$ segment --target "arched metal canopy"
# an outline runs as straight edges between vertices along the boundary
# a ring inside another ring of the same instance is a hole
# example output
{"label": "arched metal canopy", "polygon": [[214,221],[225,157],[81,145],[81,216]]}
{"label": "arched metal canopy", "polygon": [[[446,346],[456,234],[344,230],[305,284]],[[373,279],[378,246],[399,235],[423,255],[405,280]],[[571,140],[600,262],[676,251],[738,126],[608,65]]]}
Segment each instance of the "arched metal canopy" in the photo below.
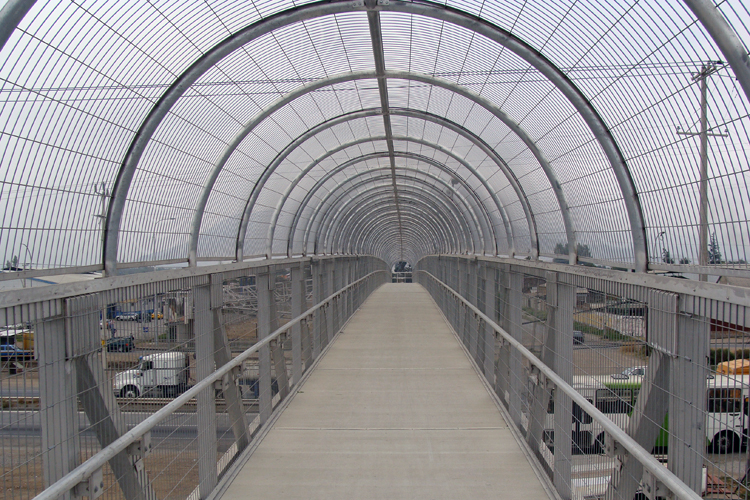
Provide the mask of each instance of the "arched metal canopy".
{"label": "arched metal canopy", "polygon": [[[472,211],[466,200],[461,196],[457,202],[441,190],[430,190],[438,196],[429,196],[430,191],[412,193],[409,194],[429,206],[430,202],[436,208],[440,205],[446,206],[448,212],[455,212],[457,225],[453,229],[461,232],[462,225],[467,225],[464,230],[467,235],[467,241],[464,250],[476,253],[477,249],[482,247],[483,239],[481,234],[476,231],[478,224],[476,216]],[[330,232],[336,219],[354,217],[347,213],[347,208],[357,202],[358,198],[354,196],[339,207],[337,202],[332,203],[329,208],[321,216],[321,221],[316,232],[315,242],[322,241],[324,248],[328,246]],[[381,175],[370,179],[364,179],[353,185],[349,190],[355,190],[367,184],[390,178]],[[415,177],[408,180],[416,181],[426,188],[432,187],[429,183]],[[410,202],[412,198],[404,196],[404,202]],[[383,184],[374,186],[371,190],[381,188]],[[337,246],[330,246],[330,252],[332,253]],[[402,179],[405,175],[396,173],[398,178]],[[355,211],[364,208],[361,206],[356,206]],[[406,185],[400,185],[401,189],[407,189]],[[342,193],[338,199],[344,197],[347,193]],[[455,210],[450,210],[452,204]],[[460,210],[461,205],[466,210]],[[341,236],[340,230],[336,235]],[[469,217],[464,213],[469,212]],[[474,226],[474,231],[469,225]]]}
{"label": "arched metal canopy", "polygon": [[[299,216],[304,209],[307,203],[326,182],[349,167],[366,161],[370,159],[388,157],[388,152],[378,152],[358,157],[343,163],[327,173],[317,181],[313,187],[307,191],[305,198],[300,204],[295,213],[288,240],[292,242],[294,229]],[[395,152],[395,157],[414,159],[428,164],[450,175],[455,175],[452,170],[439,162],[415,153]],[[487,226],[493,233],[492,239],[495,244],[497,239],[494,235],[494,227],[485,206],[465,180],[458,178],[457,182],[461,184],[475,201],[477,206],[482,212],[486,219]],[[289,190],[281,199],[274,212],[268,232],[267,254],[271,256],[272,252],[271,247],[278,217],[284,202],[288,197]],[[356,177],[373,171],[367,170],[346,178],[347,182]],[[319,206],[324,205],[333,191],[329,190],[328,194],[320,201]],[[314,217],[310,217],[304,233],[307,234],[307,230]],[[447,189],[453,191],[454,187],[446,185]],[[442,181],[435,177],[435,181],[444,182]]]}
{"label": "arched metal canopy", "polygon": [[[395,216],[377,238],[378,252],[416,255],[430,248],[428,234],[439,230],[436,220],[424,219],[428,205],[441,206],[442,231],[460,231],[451,251],[486,251],[549,257],[561,252],[574,264],[581,249],[588,260],[617,267],[696,270],[699,227],[707,226],[722,256],[710,263],[728,273],[750,276],[750,208],[744,145],[750,142],[750,72],[748,27],[738,19],[736,1],[685,0],[676,4],[645,0],[608,5],[606,14],[599,5],[575,5],[577,28],[571,30],[566,15],[539,2],[512,4],[391,0],[387,2],[332,0],[296,6],[285,0],[266,4],[251,0],[231,8],[190,5],[187,17],[141,3],[43,4],[28,0],[9,0],[0,10],[0,47],[6,100],[1,118],[5,140],[0,171],[1,235],[6,261],[26,251],[32,262],[22,275],[42,275],[45,269],[116,271],[119,263],[185,262],[195,266],[202,259],[238,259],[295,253],[295,244],[313,232],[328,252],[364,251],[372,226],[350,192],[338,189],[369,177],[388,181],[381,159],[390,160],[390,202],[383,193],[376,212]],[[675,131],[698,121],[698,87],[692,80],[699,71],[708,71],[708,125],[730,136],[708,140],[707,173],[699,175],[698,139]],[[418,197],[424,229],[405,229],[405,202]],[[444,219],[457,209],[470,227],[460,228]],[[449,209],[440,205],[452,187],[459,204]],[[435,182],[441,190],[401,186],[407,182]],[[441,174],[417,176],[419,168],[435,168]],[[143,30],[131,30],[128,19],[137,19]],[[396,159],[416,163],[401,171]],[[405,240],[420,246],[404,250]]]}

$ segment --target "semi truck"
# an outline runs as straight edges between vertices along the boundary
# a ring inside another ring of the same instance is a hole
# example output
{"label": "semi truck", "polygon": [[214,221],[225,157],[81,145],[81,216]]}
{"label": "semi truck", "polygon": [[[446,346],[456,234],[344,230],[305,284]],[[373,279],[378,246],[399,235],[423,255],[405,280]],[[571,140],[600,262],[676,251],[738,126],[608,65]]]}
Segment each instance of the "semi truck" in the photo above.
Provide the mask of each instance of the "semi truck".
{"label": "semi truck", "polygon": [[146,395],[153,397],[174,397],[182,393],[188,388],[189,370],[189,360],[186,354],[182,352],[163,352],[140,357],[138,367],[118,373],[114,378],[113,387],[116,396],[128,398],[135,398]]}

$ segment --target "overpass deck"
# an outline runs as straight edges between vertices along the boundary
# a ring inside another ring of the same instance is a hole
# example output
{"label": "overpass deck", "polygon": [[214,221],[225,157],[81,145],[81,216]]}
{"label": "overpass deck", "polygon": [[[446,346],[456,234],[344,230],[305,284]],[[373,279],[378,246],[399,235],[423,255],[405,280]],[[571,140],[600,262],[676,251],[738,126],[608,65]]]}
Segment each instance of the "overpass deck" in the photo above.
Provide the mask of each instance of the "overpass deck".
{"label": "overpass deck", "polygon": [[494,401],[452,331],[427,292],[419,284],[386,284],[374,293],[348,323],[226,491],[223,499],[265,498],[388,499],[525,498],[548,498],[546,491],[514,437]]}

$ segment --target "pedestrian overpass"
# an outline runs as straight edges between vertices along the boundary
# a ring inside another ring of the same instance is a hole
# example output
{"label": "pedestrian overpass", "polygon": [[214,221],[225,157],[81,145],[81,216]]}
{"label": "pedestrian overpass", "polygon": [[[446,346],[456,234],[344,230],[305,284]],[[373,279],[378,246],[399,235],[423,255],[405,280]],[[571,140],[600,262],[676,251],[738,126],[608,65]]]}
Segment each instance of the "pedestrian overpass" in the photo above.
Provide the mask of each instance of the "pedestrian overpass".
{"label": "pedestrian overpass", "polygon": [[750,489],[750,319],[750,172],[747,159],[750,119],[749,13],[742,2],[697,0],[597,3],[368,0],[181,2],[45,2],[9,0],[0,9],[1,102],[0,241],[5,265],[0,277],[0,434],[3,497],[10,499],[100,498],[123,499],[344,498],[746,498]]}

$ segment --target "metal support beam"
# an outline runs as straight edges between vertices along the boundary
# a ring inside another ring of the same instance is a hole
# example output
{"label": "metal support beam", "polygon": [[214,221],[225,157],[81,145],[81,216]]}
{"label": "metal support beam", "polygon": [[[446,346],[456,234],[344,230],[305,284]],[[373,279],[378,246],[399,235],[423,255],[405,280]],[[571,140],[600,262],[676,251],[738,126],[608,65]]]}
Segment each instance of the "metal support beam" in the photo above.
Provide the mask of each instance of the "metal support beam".
{"label": "metal support beam", "polygon": [[[472,206],[471,216],[477,228],[481,228],[480,220],[484,221],[493,241],[493,249],[497,248],[495,232],[495,228],[484,204],[475,191],[464,179],[457,177],[455,172],[443,164],[425,156],[412,153],[403,153],[397,152],[394,156],[412,159],[424,162],[441,170],[459,181],[476,205],[480,214],[475,214]],[[325,174],[316,183],[306,194],[305,199],[309,201],[312,197],[325,183],[336,175],[348,168],[370,159],[387,157],[388,153],[381,152],[364,155],[345,162]],[[456,191],[454,187],[443,180],[438,176],[430,172],[404,166],[398,166],[398,170],[403,170],[410,172],[419,173],[446,187],[448,192],[453,191],[459,196],[464,204],[470,207],[465,197]],[[277,206],[277,210],[271,220],[268,232],[267,243],[268,254],[272,247],[276,223],[285,199],[283,197]],[[323,197],[310,218],[314,220],[322,207],[326,206],[327,201],[345,184],[341,183],[333,188]],[[366,170],[347,177],[346,183],[350,183],[364,176],[370,176],[373,172],[387,170],[382,168]],[[295,219],[305,205],[305,200],[295,213]],[[482,248],[487,249],[483,240]],[[336,205],[338,199],[330,205]],[[293,220],[292,228],[296,225]],[[288,250],[291,248],[288,241]],[[484,240],[484,235],[480,234]]]}
{"label": "metal support beam", "polygon": [[[216,457],[218,449],[216,419],[215,390],[214,386],[209,386],[197,395],[198,463],[199,489],[201,498],[207,499],[217,485],[218,479],[216,464]],[[198,286],[193,289],[193,294],[195,313],[195,341],[196,379],[200,381],[209,376],[215,371],[213,319],[211,308],[211,286]]]}
{"label": "metal support beam", "polygon": [[[345,251],[349,248],[349,244],[344,244],[341,240],[349,242],[356,236],[352,230],[359,227],[359,216],[365,217],[369,220],[373,220],[366,210],[370,205],[362,205],[362,197],[368,200],[375,198],[366,195],[383,190],[383,185],[376,185],[370,188],[358,191],[356,196],[351,197],[337,208],[339,201],[347,196],[350,191],[355,191],[373,180],[367,179],[350,188],[331,204],[322,217],[315,236],[316,243],[322,238],[327,246],[328,234],[332,232],[335,236],[335,241],[339,241],[339,251]],[[474,234],[466,227],[471,224],[461,209],[461,205],[438,190],[434,190],[430,184],[425,181],[416,181],[436,194],[434,198],[423,195],[422,191],[406,185],[402,186],[402,197],[409,201],[409,205],[421,205],[425,208],[422,212],[426,217],[432,212],[438,213],[453,230],[452,234],[463,235],[464,245],[455,247],[456,251],[465,252],[475,249],[481,242],[475,240]],[[344,225],[340,228],[334,223],[338,220],[342,220]],[[350,212],[346,210],[353,205],[354,210]],[[385,177],[379,177],[374,180],[383,180]],[[329,251],[334,252],[333,244]],[[468,210],[469,206],[463,205]]]}
{"label": "metal support beam", "polygon": [[[101,447],[105,448],[122,436],[128,429],[120,413],[111,385],[105,374],[101,358],[103,351],[100,341],[99,319],[101,310],[101,298],[99,294],[89,294],[66,299],[66,355],[72,368],[77,396]],[[140,462],[142,457],[130,457],[127,451],[123,450],[108,461],[124,497],[129,500],[148,500],[155,499],[155,495],[150,485],[146,471]]]}
{"label": "metal support beam", "polygon": [[[576,286],[560,282],[556,273],[547,273],[547,301],[548,305],[547,336],[549,348],[542,357],[552,362],[549,365],[566,383],[573,385],[573,314],[576,303]],[[571,418],[585,417],[582,411],[574,413],[571,398],[562,391],[556,390],[554,397],[554,431],[555,435],[554,458],[554,473],[553,482],[562,499],[571,499],[572,447],[575,443],[571,425]]]}
{"label": "metal support beam", "polygon": [[[68,362],[66,350],[66,323],[64,316],[37,322],[35,336],[35,350],[38,358],[39,376],[41,436],[44,484],[46,488],[70,472],[78,465],[80,453],[77,420],[77,402],[74,384],[69,381],[75,376],[73,364]],[[38,304],[39,317],[43,317],[42,304]],[[69,499],[71,495],[66,495],[64,499]]]}
{"label": "metal support beam", "polygon": [[748,56],[747,49],[743,44],[741,39],[727,21],[717,5],[712,0],[683,0],[698,19],[717,45],[730,65],[746,96],[748,102],[750,102],[750,60]]}
{"label": "metal support beam", "polygon": [[[484,374],[491,386],[495,386],[495,376],[494,371],[496,338],[494,328],[488,324],[484,325],[484,360],[483,364]],[[485,296],[484,301],[484,313],[495,321],[497,317],[496,308],[496,271],[494,267],[484,263],[483,266],[485,284],[484,289]]]}
{"label": "metal support beam", "polygon": [[[305,265],[302,263],[291,267],[290,275],[291,285],[291,314],[292,318],[299,316],[306,310],[306,286],[304,278]],[[292,353],[292,378],[295,385],[299,384],[304,369],[308,367],[303,361],[303,349],[302,324],[296,324],[291,327]]]}
{"label": "metal support beam", "polygon": [[[497,196],[495,190],[490,187],[487,180],[468,162],[448,149],[424,139],[408,136],[393,136],[394,141],[399,141],[417,144],[429,147],[447,156],[460,164],[470,172],[483,186],[494,203],[501,217],[505,229],[509,255],[512,255],[513,243],[513,236],[512,229],[504,208]],[[277,204],[276,213],[272,220],[271,226],[275,229],[275,222],[296,185],[314,168],[321,162],[332,155],[363,143],[370,142],[384,141],[386,136],[375,136],[360,139],[344,144],[339,147],[329,151],[311,163],[299,173]],[[309,202],[328,177],[333,171],[337,172],[353,164],[352,162],[364,161],[369,155],[364,155],[341,164],[321,178],[313,187],[306,191],[303,199],[295,211],[287,236],[287,255],[292,256],[296,229],[303,212]],[[438,161],[436,167],[450,171],[447,167]],[[498,252],[497,235],[494,239],[496,256]],[[465,186],[469,184],[463,178],[457,177]],[[489,211],[482,202],[481,204],[489,218]],[[398,151],[395,155],[400,156],[404,153]],[[306,252],[306,248],[302,248],[302,253]]]}
{"label": "metal support beam", "polygon": [[[665,419],[667,412],[669,397],[670,361],[667,355],[654,350],[649,357],[647,374],[643,381],[636,403],[628,423],[627,432],[638,444],[648,451],[652,450],[661,430],[661,424]],[[605,500],[620,500],[634,497],[639,487],[643,473],[643,464],[626,453],[616,453],[620,450],[605,450],[611,455],[615,455],[617,459],[613,473],[605,494]],[[650,331],[655,325],[666,326],[673,322],[660,311],[650,309],[648,319]]]}
{"label": "metal support beam", "polygon": [[404,247],[403,242],[403,224],[401,218],[400,204],[395,170],[396,170],[392,129],[389,108],[389,101],[387,83],[385,75],[386,70],[380,19],[380,14],[373,9],[377,4],[377,0],[364,0],[368,10],[367,14],[376,72],[386,139],[391,167],[394,199],[398,221],[400,254],[400,259],[403,260]]}
{"label": "metal support beam", "polygon": [[[508,357],[506,369],[507,389],[505,396],[511,418],[516,427],[521,427],[521,396],[525,386],[524,370],[519,353],[515,350],[511,350]],[[522,299],[523,275],[510,269],[508,273],[507,306],[507,330],[515,340],[522,342]]]}
{"label": "metal support beam", "polygon": [[[676,317],[677,329],[676,343],[670,371],[669,424],[670,435],[668,465],[670,470],[694,491],[701,495],[703,461],[706,439],[705,425],[706,393],[705,389],[708,372],[707,362],[710,349],[710,320],[705,317],[680,313]],[[696,308],[707,313],[705,306]],[[692,299],[682,296],[680,302]]]}
{"label": "metal support beam", "polygon": [[[214,358],[217,370],[231,361],[232,355],[223,320],[222,308],[223,304],[223,274],[217,273],[210,276],[211,298],[211,315],[213,324],[214,350]],[[240,453],[249,444],[250,440],[248,429],[248,423],[246,418],[240,390],[237,384],[237,378],[233,372],[223,388],[226,410],[230,418],[230,423],[237,447],[237,452]]]}
{"label": "metal support beam", "polygon": [[[312,304],[320,304],[325,296],[323,280],[324,276],[322,262],[319,260],[312,260],[311,265],[313,295]],[[323,347],[322,343],[323,319],[323,312],[320,308],[313,313],[312,338],[312,359],[317,359],[321,352]]]}
{"label": "metal support beam", "polygon": [[[258,298],[257,335],[259,341],[269,336],[273,330],[273,309],[275,281],[275,275],[272,275],[270,269],[266,268],[256,273],[256,285]],[[258,350],[259,362],[259,413],[261,426],[269,420],[273,408],[272,401],[272,381],[271,356],[269,347],[265,345]]]}

